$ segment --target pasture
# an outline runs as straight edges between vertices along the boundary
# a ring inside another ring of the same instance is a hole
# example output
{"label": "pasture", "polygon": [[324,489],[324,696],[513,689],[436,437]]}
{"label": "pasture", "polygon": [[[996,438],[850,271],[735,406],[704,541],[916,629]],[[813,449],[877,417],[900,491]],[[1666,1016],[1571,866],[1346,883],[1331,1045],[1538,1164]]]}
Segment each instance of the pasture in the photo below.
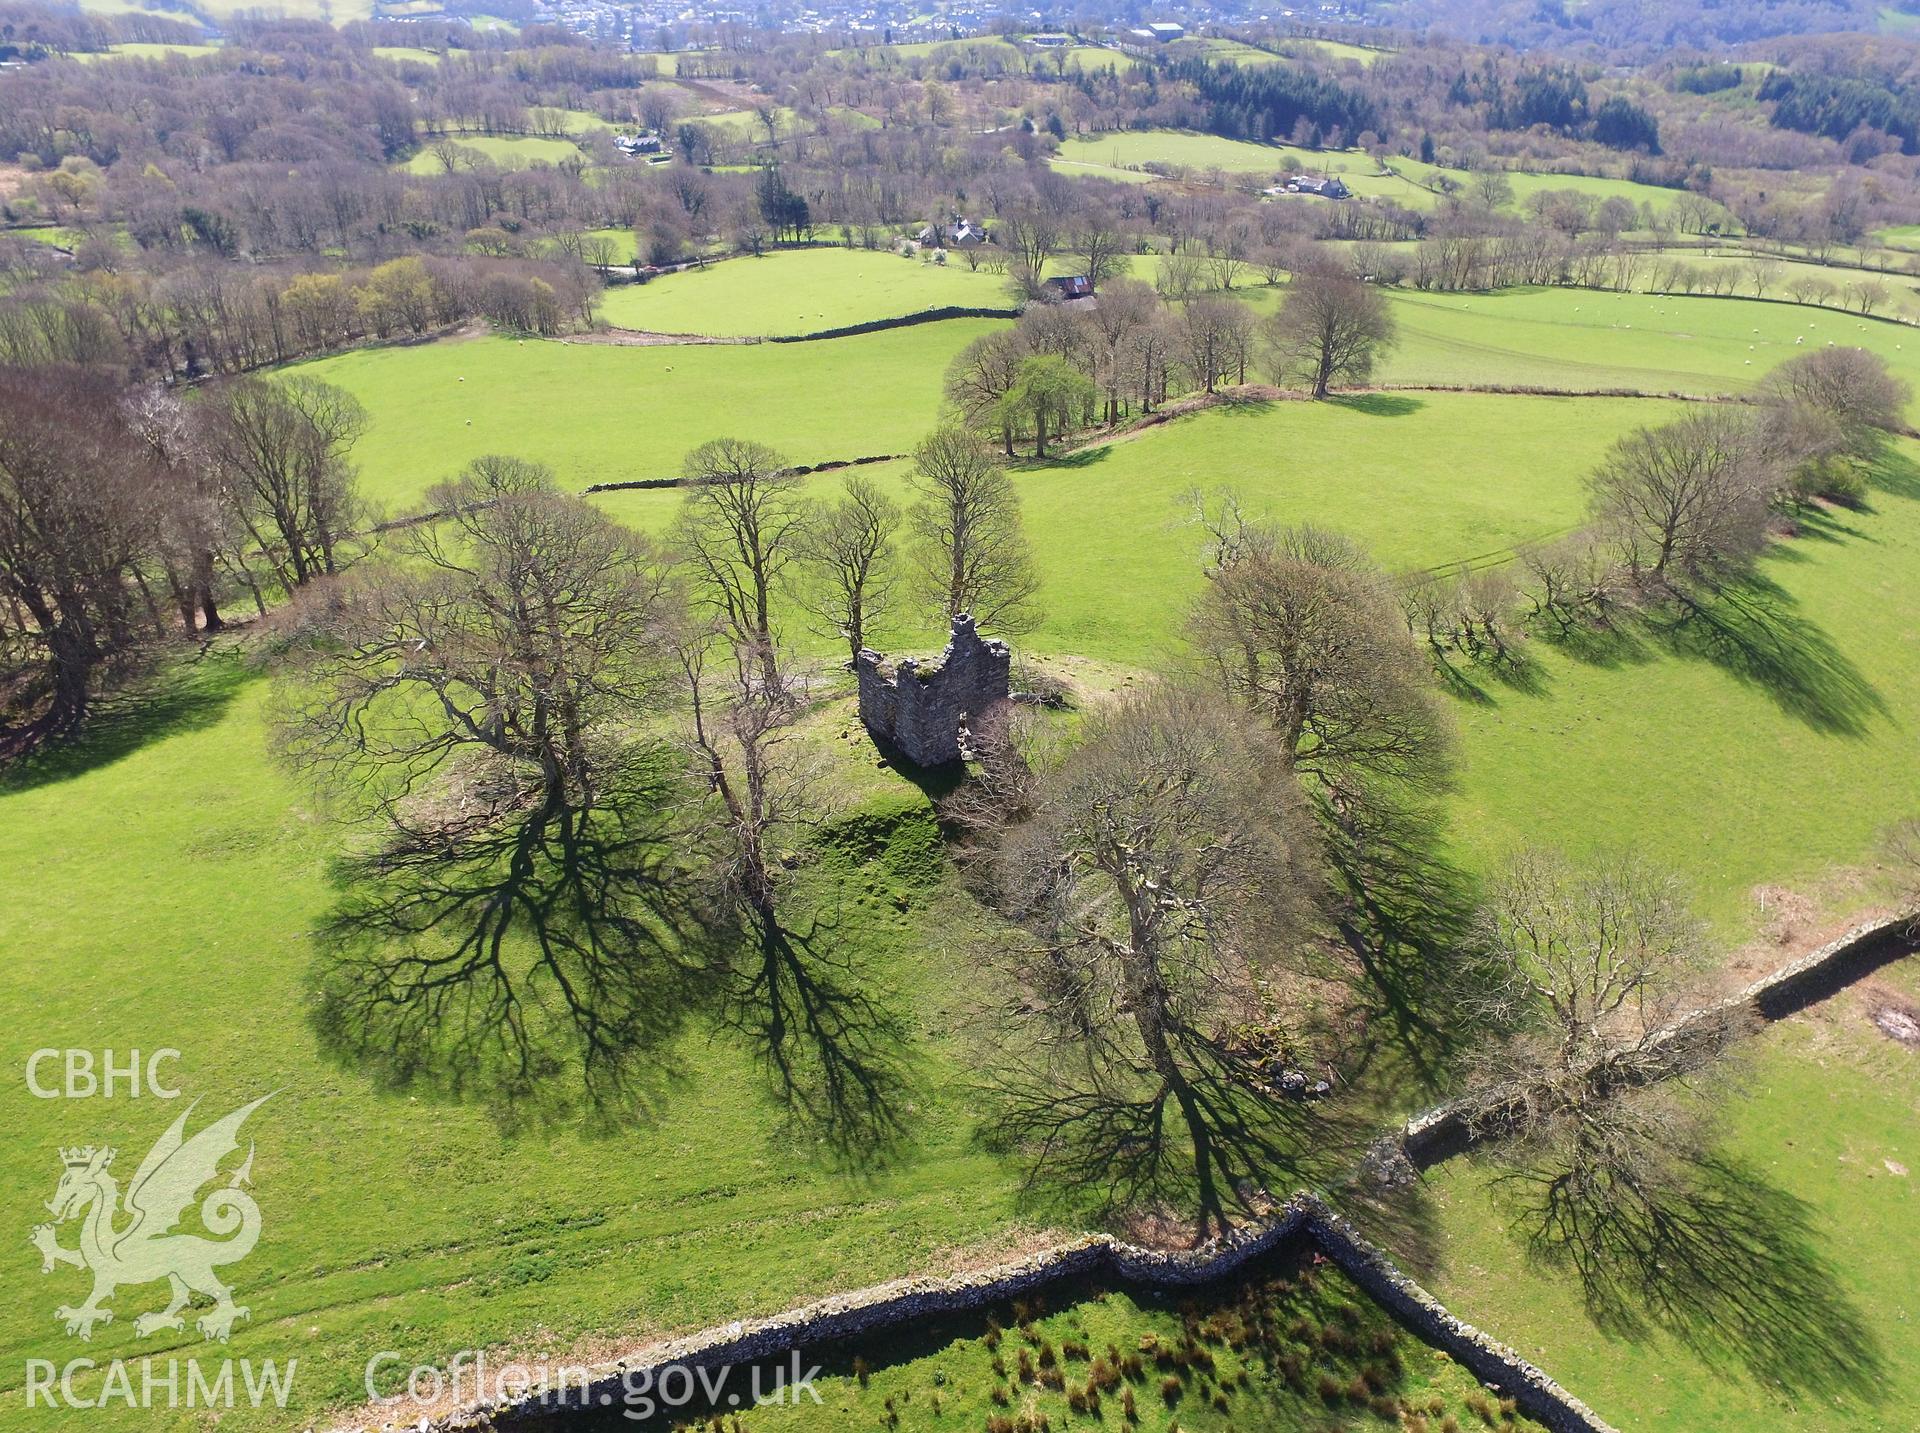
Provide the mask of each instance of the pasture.
{"label": "pasture", "polygon": [[[1759,1036],[1739,1071],[1722,1153],[1742,1207],[1766,1216],[1758,1239],[1710,1229],[1694,1238],[1696,1264],[1678,1258],[1643,1277],[1675,1309],[1671,1318],[1625,1330],[1615,1306],[1586,1307],[1576,1280],[1528,1258],[1485,1174],[1465,1165],[1445,1167],[1432,1182],[1440,1276],[1428,1284],[1462,1317],[1523,1347],[1620,1427],[1683,1430],[1722,1428],[1816,1430],[1820,1433],[1877,1433],[1903,1426],[1920,1393],[1920,1342],[1913,1337],[1914,1290],[1905,1261],[1885,1243],[1920,1220],[1920,1060],[1868,1024],[1869,997],[1852,990]],[[1920,1002],[1920,977],[1911,957],[1870,984]],[[1733,1279],[1711,1277],[1720,1260],[1734,1261]],[[1629,1278],[1642,1276],[1630,1265],[1612,1271]]]}
{"label": "pasture", "polygon": [[1386,49],[1333,40],[1317,39],[1313,40],[1288,40],[1281,45],[1282,50],[1297,49],[1311,55],[1338,61],[1351,61],[1368,67],[1382,57],[1395,52]]}
{"label": "pasture", "polygon": [[373,427],[354,454],[372,500],[402,510],[474,457],[493,452],[535,456],[553,467],[566,488],[675,474],[686,451],[716,436],[750,436],[779,447],[800,463],[906,451],[936,422],[946,362],[993,321],[965,319],[843,339],[798,344],[630,346],[493,338],[363,350],[290,367],[341,385],[356,395],[372,415]]}
{"label": "pasture", "polygon": [[[1389,174],[1382,174],[1372,157],[1358,151],[1303,150],[1284,144],[1265,144],[1190,131],[1164,130],[1131,130],[1071,137],[1059,146],[1058,163],[1117,171],[1138,171],[1149,164],[1202,172],[1217,169],[1229,174],[1269,177],[1289,171],[1338,174],[1358,196],[1390,200],[1407,208],[1430,209],[1440,202],[1443,179],[1465,190],[1473,176],[1398,155],[1388,157]],[[1558,190],[1574,190],[1598,200],[1617,197],[1662,213],[1681,197],[1681,192],[1611,177],[1505,170],[1512,194],[1508,209],[1520,213],[1531,195]]]}
{"label": "pasture", "polygon": [[429,139],[420,150],[398,166],[411,173],[431,174],[444,172],[445,166],[436,149],[442,141],[453,147],[457,165],[465,161],[467,153],[477,155],[504,169],[530,168],[540,164],[556,165],[566,160],[583,158],[580,149],[569,140],[531,136],[497,136],[458,133]]}
{"label": "pasture", "polygon": [[[1456,702],[1462,772],[1452,826],[1464,860],[1477,868],[1531,841],[1595,850],[1630,841],[1685,875],[1719,928],[1737,936],[1759,919],[1751,893],[1758,884],[1808,882],[1832,867],[1869,860],[1880,831],[1920,804],[1920,770],[1904,758],[1920,715],[1920,665],[1911,654],[1920,596],[1902,575],[1920,555],[1920,445],[1906,444],[1884,466],[1867,514],[1837,514],[1776,551],[1746,604],[1696,644],[1694,634],[1641,634],[1592,659],[1535,642],[1531,686],[1487,685],[1474,700]],[[1042,574],[1043,624],[1023,644],[1034,651],[1099,659],[1127,670],[1160,671],[1179,661],[1181,612],[1202,584],[1188,492],[1232,485],[1254,512],[1349,533],[1396,575],[1506,551],[1570,531],[1585,515],[1584,478],[1618,436],[1673,417],[1678,405],[1637,400],[1436,393],[1230,407],[1187,418],[1017,474]],[[599,505],[643,530],[662,531],[678,502],[672,491],[603,493]],[[904,466],[863,470],[904,502]],[[930,631],[885,631],[888,643],[932,643]],[[808,481],[829,494],[840,480],[830,473]]]}
{"label": "pasture", "polygon": [[[1218,168],[1232,173],[1271,174],[1309,163],[1309,155],[1282,145],[1266,145],[1190,131],[1152,130],[1118,132],[1072,137],[1060,144],[1061,159],[1116,168],[1136,168],[1151,163],[1195,169]],[[1375,166],[1364,156],[1357,156],[1357,164],[1371,170]],[[1317,155],[1311,157],[1323,164],[1341,156]]]}
{"label": "pasture", "polygon": [[[235,1357],[299,1359],[291,1412],[226,1412],[221,1426],[278,1430],[363,1401],[362,1370],[377,1351],[405,1349],[407,1364],[480,1345],[531,1353],[775,1311],[824,1288],[852,1287],[947,1263],[952,1250],[1013,1237],[1011,1178],[973,1145],[967,1077],[948,1045],[915,1043],[915,1134],[901,1161],[848,1177],[811,1138],[796,1136],[737,1038],[699,1026],[662,1053],[661,1073],[683,1094],[640,1131],[567,1116],[506,1129],[481,1109],[383,1089],[320,1058],[306,1020],[310,934],[329,906],[326,862],[341,834],[266,753],[266,685],[242,658],[215,652],[57,766],[0,788],[0,864],[11,874],[0,940],[25,953],[12,987],[37,1013],[0,1033],[0,1059],[16,1070],[41,1045],[178,1047],[179,1084],[220,1112],[277,1090],[250,1126],[266,1234],[249,1263],[243,1298],[253,1311],[230,1345]],[[964,1000],[964,973],[936,957],[922,935],[938,846],[925,798],[906,786],[860,816],[883,855],[857,864],[829,849],[814,900],[867,981],[926,1030],[949,1029]],[[148,1101],[24,1101],[12,1129],[19,1145],[45,1154],[8,1163],[0,1193],[14,1209],[39,1209],[59,1173],[56,1145],[111,1141],[135,1164],[173,1113]],[[70,1356],[48,1340],[65,1281],[47,1278],[23,1236],[0,1259],[14,1297],[0,1313],[0,1425],[29,1426],[19,1379],[27,1356]],[[87,1346],[94,1358],[189,1355],[203,1347],[196,1332],[135,1340],[131,1321],[153,1289],[126,1289],[119,1318]],[[197,1429],[197,1414],[108,1407],[93,1416],[101,1429]]]}
{"label": "pasture", "polygon": [[175,57],[199,57],[218,53],[220,46],[216,43],[142,42],[128,42],[114,45],[103,51],[87,51],[73,52],[69,57],[86,64],[119,59],[164,60]]}
{"label": "pasture", "polygon": [[[1585,389],[1620,387],[1644,391],[1701,394],[1749,389],[1773,366],[1795,354],[1826,345],[1859,346],[1880,355],[1909,382],[1920,379],[1920,332],[1890,322],[1796,304],[1740,298],[1678,297],[1563,289],[1490,293],[1394,292],[1391,302],[1401,341],[1377,377],[1386,383],[1528,385]],[[1257,302],[1273,301],[1255,290]]]}
{"label": "pasture", "polygon": [[403,46],[375,46],[372,52],[380,58],[397,63],[407,62],[436,65],[442,63],[446,57],[443,53],[419,47]]}
{"label": "pasture", "polygon": [[827,330],[944,307],[1012,308],[1004,277],[970,269],[957,252],[943,265],[882,250],[812,248],[731,260],[608,290],[599,308],[600,317],[616,327],[666,333],[724,336],[790,335]]}
{"label": "pasture", "polygon": [[[1036,1219],[1073,1217],[1019,1206],[1012,1172],[972,1140],[984,1116],[957,1030],[978,991],[932,937],[983,917],[944,894],[932,815],[920,790],[875,766],[844,698],[824,709],[817,737],[843,758],[868,860],[826,846],[804,896],[912,1030],[916,1120],[898,1159],[853,1178],[788,1128],[739,1040],[691,1026],[662,1059],[673,1089],[700,1092],[617,1137],[576,1116],[504,1129],[477,1108],[384,1089],[321,1058],[305,1018],[312,945],[342,833],[267,752],[269,689],[255,669],[219,647],[97,727],[85,744],[0,786],[0,867],[21,874],[0,925],[33,1026],[0,1031],[0,1062],[45,1045],[181,1048],[180,1082],[219,1108],[280,1089],[259,1118],[255,1173],[268,1218],[234,1355],[302,1359],[295,1403],[305,1422],[355,1401],[365,1359],[382,1348],[429,1361],[475,1345],[551,1353],[773,1311],[816,1293],[952,1264],[956,1251],[1005,1250]],[[1630,838],[1691,881],[1722,933],[1742,937],[1757,924],[1756,885],[1816,882],[1868,859],[1880,827],[1920,805],[1910,734],[1920,719],[1920,595],[1906,576],[1920,559],[1920,449],[1904,441],[1881,467],[1865,509],[1828,514],[1769,556],[1753,589],[1703,633],[1632,630],[1602,652],[1535,645],[1529,678],[1455,700],[1461,775],[1449,802],[1457,854],[1474,869],[1524,841],[1600,847]],[[1582,478],[1617,436],[1674,411],[1649,400],[1398,393],[1220,408],[1017,473],[1041,575],[1044,622],[1019,648],[1101,668],[1120,686],[1178,663],[1181,608],[1202,582],[1183,492],[1231,482],[1261,514],[1350,531],[1393,573],[1492,554],[1569,529],[1583,514]],[[486,338],[369,349],[296,366],[354,391],[373,420],[355,455],[370,497],[396,510],[482,452],[520,453],[552,464],[565,487],[673,473],[687,448],[727,432],[771,442],[800,461],[906,451],[937,419],[945,363],[990,321],[956,321],[821,343],[636,346]],[[1905,368],[1904,330],[1781,305],[1561,292],[1393,297],[1405,341],[1384,374],[1392,382],[1527,382],[1708,392],[1741,385],[1807,342],[1865,342]],[[1867,1175],[1867,1155],[1910,1159],[1910,1097],[1817,1069],[1789,1029],[1770,1035],[1732,1141],[1817,1206],[1844,1294],[1882,1348],[1905,1349],[1901,1294],[1866,1252],[1911,1219],[1910,1186]],[[1702,1363],[1695,1403],[1666,1402],[1655,1373],[1685,1366],[1667,1345],[1603,1343],[1557,1281],[1530,1270],[1488,1217],[1470,1170],[1441,1179],[1442,1292],[1623,1422],[1656,1417],[1676,1433],[1772,1407],[1750,1373]],[[870,282],[833,287],[848,263],[897,268],[903,284],[961,278],[887,255],[811,250],[689,276],[788,287],[860,312],[880,298]],[[132,1103],[86,1113],[34,1101],[19,1133],[34,1148],[110,1138],[136,1157],[161,1123]],[[21,1296],[0,1313],[0,1359],[13,1369],[47,1349],[54,1289],[23,1238],[0,1264]],[[710,329],[766,311],[738,291],[678,300],[665,282],[639,291]],[[1824,1098],[1848,1101],[1851,1129],[1786,1154],[1768,1136]],[[666,525],[679,494],[628,490],[599,497],[604,509],[647,530]],[[53,1161],[0,1174],[15,1208],[45,1199],[58,1170]],[[1920,1399],[1920,1376],[1905,1353],[1886,1360],[1892,1408]],[[905,619],[881,634],[895,651],[934,644],[925,622]],[[88,1351],[107,1357],[132,1345],[123,1320]],[[145,1416],[106,1411],[101,1428],[152,1427]],[[18,1384],[0,1385],[0,1418],[21,1414]],[[784,625],[815,653],[828,647],[789,612]],[[903,494],[902,465],[866,470]],[[155,988],[174,1015],[155,1029]]]}

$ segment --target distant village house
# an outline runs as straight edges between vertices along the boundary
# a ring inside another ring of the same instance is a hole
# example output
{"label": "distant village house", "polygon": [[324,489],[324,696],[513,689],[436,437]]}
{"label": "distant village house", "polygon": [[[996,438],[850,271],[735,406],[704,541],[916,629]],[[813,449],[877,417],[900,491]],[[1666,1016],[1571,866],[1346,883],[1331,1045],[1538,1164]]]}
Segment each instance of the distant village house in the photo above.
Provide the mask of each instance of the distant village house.
{"label": "distant village house", "polygon": [[953,248],[968,249],[977,247],[991,241],[984,225],[976,225],[966,218],[955,215],[945,229],[944,237],[940,226],[929,224],[922,227],[917,236],[918,242],[924,245],[936,245]]}
{"label": "distant village house", "polygon": [[1305,194],[1331,199],[1346,199],[1351,197],[1351,190],[1337,177],[1323,176],[1295,175],[1287,178],[1282,182],[1263,191],[1268,195]]}

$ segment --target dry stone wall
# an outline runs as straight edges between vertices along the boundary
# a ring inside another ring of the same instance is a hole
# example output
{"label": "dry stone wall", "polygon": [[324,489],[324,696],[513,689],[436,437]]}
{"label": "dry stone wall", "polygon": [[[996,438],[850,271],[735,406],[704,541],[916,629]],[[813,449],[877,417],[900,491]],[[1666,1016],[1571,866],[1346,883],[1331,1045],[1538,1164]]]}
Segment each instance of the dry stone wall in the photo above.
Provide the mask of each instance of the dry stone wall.
{"label": "dry stone wall", "polygon": [[[1885,963],[1913,952],[1920,909],[1905,908],[1895,913],[1856,924],[1834,940],[1781,967],[1725,999],[1690,1013],[1654,1039],[1679,1043],[1692,1035],[1729,1021],[1779,1020],[1827,997]],[[1397,1141],[1414,1169],[1425,1170],[1467,1149],[1473,1141],[1466,1103],[1455,1099],[1410,1118]]]}
{"label": "dry stone wall", "polygon": [[[1301,1240],[1318,1249],[1416,1335],[1438,1347],[1555,1433],[1616,1433],[1612,1427],[1520,1354],[1449,1314],[1441,1304],[1315,1196],[1302,1192],[1260,1225],[1244,1227],[1198,1252],[1164,1252],[1135,1247],[1105,1235],[1090,1235],[999,1268],[942,1279],[901,1280],[834,1297],[771,1318],[740,1322],[651,1347],[638,1355],[596,1368],[589,1386],[564,1391],[559,1407],[600,1407],[603,1395],[616,1404],[628,1386],[659,1387],[668,1369],[712,1369],[775,1360],[840,1340],[897,1328],[917,1320],[980,1310],[1070,1279],[1093,1277],[1163,1288],[1196,1286],[1227,1278],[1258,1257]],[[554,1396],[538,1390],[507,1402],[474,1408],[433,1426],[440,1433],[487,1427],[508,1429],[553,1418]]]}

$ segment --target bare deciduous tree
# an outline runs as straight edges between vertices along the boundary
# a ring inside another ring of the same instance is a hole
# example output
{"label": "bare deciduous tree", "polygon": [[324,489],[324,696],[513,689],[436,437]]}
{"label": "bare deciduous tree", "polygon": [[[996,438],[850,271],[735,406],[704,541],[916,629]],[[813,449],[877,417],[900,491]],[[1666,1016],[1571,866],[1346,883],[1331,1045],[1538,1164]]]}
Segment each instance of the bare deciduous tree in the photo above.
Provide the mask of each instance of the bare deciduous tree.
{"label": "bare deciduous tree", "polygon": [[1087,205],[1078,216],[1072,234],[1073,251],[1091,288],[1098,291],[1112,279],[1122,276],[1126,272],[1131,237],[1127,228],[1104,205]]}
{"label": "bare deciduous tree", "polygon": [[762,684],[769,696],[783,691],[772,613],[773,592],[790,565],[802,555],[807,516],[799,479],[784,456],[760,443],[730,438],[711,441],[690,452],[682,465],[688,492],[674,531],[674,544],[690,571],[697,595],[718,612],[733,640],[756,651]]}
{"label": "bare deciduous tree", "polygon": [[1883,359],[1857,347],[1824,348],[1790,360],[1769,371],[1759,390],[1769,405],[1759,438],[1770,456],[1791,472],[1797,494],[1858,498],[1863,487],[1857,468],[1879,456],[1888,433],[1900,431],[1912,392],[1889,372]]}
{"label": "bare deciduous tree", "polygon": [[983,630],[1026,631],[1037,618],[1032,605],[1039,583],[1022,523],[1017,490],[988,447],[962,428],[942,428],[930,435],[915,451],[915,470],[908,481],[917,498],[907,515],[919,554],[916,566],[928,604],[944,621],[968,612]]}
{"label": "bare deciduous tree", "polygon": [[1627,571],[1642,585],[1671,587],[1679,579],[1712,583],[1747,567],[1764,544],[1769,504],[1777,483],[1774,469],[1748,417],[1730,408],[1697,406],[1676,422],[1652,429],[1640,428],[1618,442],[1588,482],[1596,524],[1614,545]]}
{"label": "bare deciduous tree", "polygon": [[1297,382],[1309,387],[1315,398],[1325,398],[1333,387],[1366,383],[1379,353],[1393,343],[1395,328],[1384,299],[1375,287],[1338,275],[1310,271],[1297,274],[1282,304],[1267,326],[1270,367],[1279,383]]}
{"label": "bare deciduous tree", "polygon": [[691,834],[667,829],[683,768],[647,730],[678,688],[668,631],[680,601],[647,541],[581,501],[557,493],[547,470],[512,458],[483,458],[435,498],[447,518],[406,533],[400,558],[307,587],[279,620],[278,749],[368,833],[345,861],[340,903],[325,927],[316,1019],[328,1048],[397,1080],[480,1091],[508,1108],[527,1102],[644,1102],[657,1072],[651,1059],[710,972],[693,905],[682,895],[691,858]]}
{"label": "bare deciduous tree", "polygon": [[[186,636],[217,632],[225,625],[217,603],[217,564],[224,552],[237,566],[244,565],[243,545],[230,540],[237,526],[231,508],[223,502],[187,407],[174,392],[156,387],[137,391],[123,402],[122,409],[131,435],[144,450],[156,486],[158,526],[153,545]],[[256,602],[265,603],[255,587]]]}
{"label": "bare deciduous tree", "polygon": [[7,702],[27,717],[15,730],[0,729],[0,753],[70,730],[88,714],[97,673],[116,655],[132,648],[139,625],[138,563],[154,539],[150,479],[138,457],[136,440],[121,427],[112,386],[82,373],[48,369],[0,373],[0,682],[5,682]]}
{"label": "bare deciduous tree", "polygon": [[1182,357],[1191,381],[1210,395],[1223,380],[1244,381],[1253,324],[1252,311],[1244,304],[1231,299],[1206,296],[1190,299],[1181,308],[1179,323]]}
{"label": "bare deciduous tree", "polygon": [[1005,400],[1015,384],[1020,366],[1030,353],[1020,329],[1003,329],[974,340],[952,361],[945,379],[945,395],[956,406],[967,423],[982,432],[999,434],[1005,455],[1012,457],[1014,428]]}
{"label": "bare deciduous tree", "polygon": [[1036,784],[1032,815],[1002,843],[1000,887],[1029,939],[1012,953],[1003,1137],[1029,1152],[1034,1178],[1102,1189],[1110,1210],[1173,1200],[1196,1210],[1196,1241],[1227,1225],[1227,1207],[1241,1181],[1262,1184],[1284,1168],[1292,1150],[1289,1107],[1266,1092],[1261,1061],[1235,1034],[1270,1022],[1263,986],[1283,965],[1318,898],[1312,826],[1274,738],[1216,695],[1158,688],[1090,718],[1085,742]]}
{"label": "bare deciduous tree", "polygon": [[349,453],[369,423],[364,409],[347,391],[316,379],[299,377],[281,380],[241,378],[226,383],[215,396],[206,427],[208,450],[232,506],[257,548],[267,556],[283,586],[290,590],[341,568],[340,545],[351,533],[359,513]]}
{"label": "bare deciduous tree", "polygon": [[1476,942],[1485,967],[1478,997],[1480,1013],[1492,1028],[1508,1032],[1478,1055],[1468,1098],[1470,1125],[1492,1148],[1540,1235],[1556,1245],[1591,1237],[1593,1224],[1656,1207],[1682,1167],[1708,1150],[1713,1114],[1699,1084],[1749,1022],[1737,1016],[1681,1021],[1693,1007],[1695,981],[1708,955],[1705,927],[1692,915],[1680,884],[1632,855],[1614,854],[1580,866],[1555,853],[1532,852],[1518,857],[1492,882]]}
{"label": "bare deciduous tree", "polygon": [[843,498],[818,512],[804,534],[803,557],[812,569],[820,591],[820,610],[835,633],[847,641],[851,661],[857,658],[873,625],[890,609],[897,581],[896,537],[901,521],[901,509],[868,478],[856,475],[847,480]]}
{"label": "bare deciduous tree", "polygon": [[741,642],[718,624],[682,634],[678,647],[692,705],[691,738],[695,759],[718,812],[709,873],[717,910],[742,917],[750,939],[737,948],[723,991],[722,1018],[748,1038],[789,1111],[842,1158],[869,1168],[904,1129],[903,1072],[896,1055],[904,1032],[874,977],[783,918],[783,902],[791,882],[788,842],[799,846],[831,816],[826,763],[795,734],[792,694],[765,688],[756,645]]}
{"label": "bare deciduous tree", "polygon": [[1318,780],[1341,801],[1353,796],[1355,783],[1383,777],[1428,788],[1444,781],[1447,742],[1444,724],[1429,688],[1426,670],[1383,578],[1347,538],[1311,528],[1269,529],[1232,518],[1217,531],[1211,580],[1192,613],[1190,631],[1204,662],[1222,688],[1272,726],[1295,767]]}

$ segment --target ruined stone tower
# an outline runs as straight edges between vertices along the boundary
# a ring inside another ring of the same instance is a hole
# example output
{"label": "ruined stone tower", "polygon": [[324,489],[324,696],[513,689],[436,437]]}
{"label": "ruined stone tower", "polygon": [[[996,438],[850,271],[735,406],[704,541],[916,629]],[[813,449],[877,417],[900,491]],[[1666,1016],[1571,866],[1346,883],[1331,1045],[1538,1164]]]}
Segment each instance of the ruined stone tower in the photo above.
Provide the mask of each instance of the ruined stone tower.
{"label": "ruined stone tower", "polygon": [[1010,696],[1010,650],[1002,640],[981,638],[970,615],[962,614],[953,617],[950,641],[938,661],[923,663],[904,657],[890,671],[883,655],[863,648],[856,661],[860,717],[870,732],[921,767],[937,766],[961,759],[960,731],[964,721],[979,719]]}

